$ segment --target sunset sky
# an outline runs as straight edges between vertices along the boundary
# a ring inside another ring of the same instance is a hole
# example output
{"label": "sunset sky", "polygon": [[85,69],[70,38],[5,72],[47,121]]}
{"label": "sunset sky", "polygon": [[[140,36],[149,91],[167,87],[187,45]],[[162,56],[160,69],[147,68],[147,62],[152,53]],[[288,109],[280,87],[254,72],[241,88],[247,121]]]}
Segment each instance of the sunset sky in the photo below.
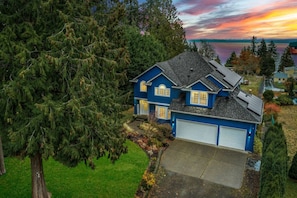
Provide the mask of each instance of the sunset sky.
{"label": "sunset sky", "polygon": [[249,39],[254,35],[259,38],[297,38],[297,0],[172,0],[179,13],[179,17],[183,22],[183,26],[186,31],[187,39],[215,38],[218,39]]}
{"label": "sunset sky", "polygon": [[183,26],[186,32],[187,39],[215,38],[218,39],[250,39],[253,35],[259,38],[297,38],[297,0],[172,0],[179,13],[179,17],[183,22]]}

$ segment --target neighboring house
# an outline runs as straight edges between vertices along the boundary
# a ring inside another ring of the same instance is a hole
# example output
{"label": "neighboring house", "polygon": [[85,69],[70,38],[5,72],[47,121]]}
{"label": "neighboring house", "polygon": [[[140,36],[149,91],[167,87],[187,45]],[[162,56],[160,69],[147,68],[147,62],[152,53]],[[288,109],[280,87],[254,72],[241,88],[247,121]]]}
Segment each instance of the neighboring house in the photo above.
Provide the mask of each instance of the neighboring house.
{"label": "neighboring house", "polygon": [[297,78],[297,66],[293,66],[291,67],[285,67],[284,69],[284,73],[286,73],[288,77],[290,77]]}
{"label": "neighboring house", "polygon": [[276,83],[282,83],[286,82],[286,81],[288,77],[288,75],[286,73],[282,72],[275,72],[273,76],[273,81]]}
{"label": "neighboring house", "polygon": [[159,122],[167,122],[171,124],[173,135],[178,138],[220,146],[241,150],[253,151],[254,138],[257,127],[262,121],[263,107],[263,103],[261,99],[253,95],[244,92],[240,90],[240,84],[242,77],[225,67],[212,60],[210,61],[202,57],[196,52],[185,52],[167,61],[157,63],[130,81],[134,83],[134,113],[138,115],[155,115]]}

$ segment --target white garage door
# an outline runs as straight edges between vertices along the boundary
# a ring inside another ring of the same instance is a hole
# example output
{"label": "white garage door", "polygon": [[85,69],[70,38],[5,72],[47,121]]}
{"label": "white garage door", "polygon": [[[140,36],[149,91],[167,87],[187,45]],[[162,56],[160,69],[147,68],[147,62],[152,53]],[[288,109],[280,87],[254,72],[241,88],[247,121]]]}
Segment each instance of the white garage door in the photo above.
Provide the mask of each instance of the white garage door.
{"label": "white garage door", "polygon": [[233,128],[220,126],[219,142],[219,146],[221,146],[238,149],[241,150],[245,150],[246,140],[246,133],[247,131],[243,129]]}
{"label": "white garage door", "polygon": [[218,129],[217,125],[205,124],[190,121],[182,120],[177,119],[176,124],[176,137],[179,138],[194,141],[216,145],[217,143],[217,129]]}

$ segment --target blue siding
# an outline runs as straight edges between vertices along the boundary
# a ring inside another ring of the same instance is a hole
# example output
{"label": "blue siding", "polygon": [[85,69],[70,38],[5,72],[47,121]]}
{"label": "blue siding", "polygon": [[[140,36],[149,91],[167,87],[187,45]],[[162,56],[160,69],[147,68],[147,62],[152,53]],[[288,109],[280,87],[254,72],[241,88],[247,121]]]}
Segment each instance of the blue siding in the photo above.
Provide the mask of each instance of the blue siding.
{"label": "blue siding", "polygon": [[138,82],[134,84],[134,97],[145,98],[147,98],[147,93],[143,92],[140,92],[140,85],[141,81],[146,81],[146,82],[148,81],[157,75],[162,72],[160,68],[156,66],[154,67],[153,67],[148,71],[142,75],[138,78]]}
{"label": "blue siding", "polygon": [[254,139],[256,128],[256,124],[236,121],[228,120],[213,118],[198,116],[186,114],[184,114],[172,112],[171,115],[172,132],[175,137],[176,135],[176,119],[180,119],[205,123],[218,125],[219,126],[225,126],[230,127],[243,129],[247,130],[246,146],[244,150],[253,151],[253,147]]}
{"label": "blue siding", "polygon": [[203,83],[199,82],[197,83],[192,86],[192,90],[197,90],[206,91],[210,91]]}
{"label": "blue siding", "polygon": [[[171,88],[174,84],[164,76],[162,75],[160,75],[160,76],[153,80],[151,86],[148,86],[147,95],[147,97],[150,102],[161,103],[170,104],[173,98],[178,98],[180,91],[181,90]],[[159,87],[160,84],[164,84],[167,88],[170,88],[170,97],[164,96],[156,96],[155,93],[155,87]]]}

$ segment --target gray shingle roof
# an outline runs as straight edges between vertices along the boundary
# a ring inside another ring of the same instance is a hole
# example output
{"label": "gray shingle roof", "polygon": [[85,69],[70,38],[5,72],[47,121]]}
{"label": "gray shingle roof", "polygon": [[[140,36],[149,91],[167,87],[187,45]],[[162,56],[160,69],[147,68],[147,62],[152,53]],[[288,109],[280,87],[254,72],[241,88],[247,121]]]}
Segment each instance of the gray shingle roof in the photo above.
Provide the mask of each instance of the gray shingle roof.
{"label": "gray shingle roof", "polygon": [[165,75],[167,75],[167,76],[178,84],[178,86],[185,86],[189,85],[210,73],[214,70],[210,64],[202,57],[196,52],[184,52],[169,60],[168,61],[160,62],[155,65],[157,65],[164,70]]}
{"label": "gray shingle roof", "polygon": [[205,108],[192,106],[185,106],[185,98],[174,99],[171,103],[169,108],[173,111],[177,111],[187,113],[204,116],[233,120],[247,122],[256,123],[260,123],[262,120],[263,102],[259,110],[261,113],[259,115],[253,111],[248,108],[248,103],[244,101],[237,97],[240,89],[236,89],[232,95],[228,98],[224,97],[217,97],[214,105],[212,109]]}

